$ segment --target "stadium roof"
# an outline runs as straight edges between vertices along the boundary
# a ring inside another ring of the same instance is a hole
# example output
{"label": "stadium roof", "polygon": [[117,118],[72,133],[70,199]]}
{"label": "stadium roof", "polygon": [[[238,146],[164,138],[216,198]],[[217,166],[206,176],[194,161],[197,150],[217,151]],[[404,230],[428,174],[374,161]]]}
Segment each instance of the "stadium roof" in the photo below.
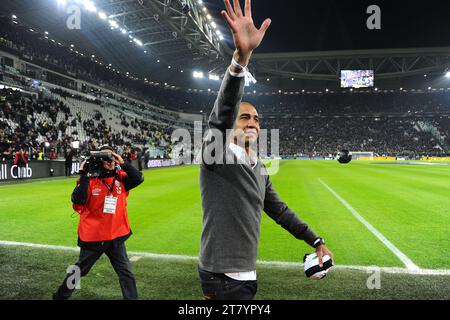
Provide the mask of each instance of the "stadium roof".
{"label": "stadium roof", "polygon": [[[65,44],[72,44],[82,52],[89,55],[94,54],[98,60],[115,66],[122,71],[141,77],[151,78],[157,74],[161,80],[170,80],[168,74],[162,78],[170,65],[171,72],[189,68],[203,68],[223,63],[226,54],[225,50],[230,50],[225,43],[220,44],[222,36],[218,29],[214,31],[211,26],[211,21],[207,17],[208,13],[203,11],[196,1],[187,0],[191,5],[189,12],[183,12],[182,2],[178,0],[42,0],[3,0],[0,5],[3,15],[16,16],[18,21],[41,33],[48,32],[50,38]],[[68,29],[67,21],[71,16],[71,5],[80,8],[80,29]]]}
{"label": "stadium roof", "polygon": [[[450,66],[450,39],[441,35],[450,33],[450,23],[446,1],[428,0],[426,6],[414,6],[405,1],[378,1],[382,15],[382,30],[368,30],[366,26],[367,8],[372,3],[364,0],[352,1],[314,0],[294,1],[253,0],[254,19],[257,25],[268,16],[273,22],[262,46],[254,55],[251,68],[259,80],[267,77],[335,81],[339,78],[339,68],[374,68],[378,79],[409,76],[426,72],[442,72]],[[188,87],[194,70],[222,73],[228,63],[232,42],[230,33],[220,15],[223,5],[221,0],[3,0],[0,5],[4,15],[16,15],[19,21],[41,32],[48,31],[51,37],[66,44],[70,44],[101,61],[140,79],[146,78]],[[68,15],[67,11],[72,3],[81,8],[81,30],[69,30],[66,25]]]}

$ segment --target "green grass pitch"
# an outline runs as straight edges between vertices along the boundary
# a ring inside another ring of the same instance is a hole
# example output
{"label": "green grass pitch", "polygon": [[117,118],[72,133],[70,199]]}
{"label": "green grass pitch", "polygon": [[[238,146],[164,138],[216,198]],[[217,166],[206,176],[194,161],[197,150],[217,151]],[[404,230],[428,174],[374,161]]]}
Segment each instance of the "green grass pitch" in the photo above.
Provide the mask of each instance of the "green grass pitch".
{"label": "green grass pitch", "polygon": [[[348,165],[341,165],[334,161],[283,161],[277,174],[271,177],[275,188],[288,205],[319,234],[325,238],[328,246],[335,253],[335,264],[405,268],[403,263],[341,204],[320,182],[319,177],[352,206],[365,219],[417,265],[426,269],[450,269],[450,166],[401,165],[354,161]],[[198,256],[201,230],[201,211],[197,166],[146,170],[144,184],[131,192],[128,203],[129,216],[134,234],[127,243],[128,251]],[[11,184],[0,184],[0,240],[70,246],[75,247],[78,218],[71,208],[70,195],[76,180],[63,178]],[[271,297],[271,287],[276,286],[271,279],[277,272],[264,265],[259,272],[260,282],[267,275],[257,297],[269,299],[334,298],[314,292],[306,293],[292,289],[296,280],[300,286],[319,288],[328,284],[336,287],[336,298],[352,298],[353,294],[361,298],[424,298],[438,294],[440,298],[450,297],[450,276],[438,276],[384,275],[400,281],[415,282],[415,288],[420,288],[425,280],[437,283],[427,290],[388,289],[371,294],[365,285],[366,272],[335,269],[321,284],[312,284],[301,274],[303,270],[286,270],[282,278],[286,278],[286,289],[276,287]],[[263,213],[258,260],[300,262],[304,254],[313,251],[306,244],[297,240]],[[52,262],[53,251],[14,248],[0,248],[2,274],[8,274],[1,282],[24,276],[17,274],[20,260],[39,263],[36,255],[49,256],[41,262],[46,270],[51,269],[51,281],[44,277],[47,286],[54,287],[62,278],[66,266],[76,261],[74,253],[62,253]],[[200,298],[194,263],[178,262],[171,268],[180,272],[186,268],[186,275],[192,274],[195,287],[183,292],[177,291],[165,293],[156,289],[144,290],[144,298]],[[146,260],[142,259],[134,264],[138,274],[145,271],[140,265],[150,264],[158,270],[142,277],[161,277],[167,265],[176,262]],[[13,287],[3,283],[0,298],[28,298],[16,292]],[[107,285],[97,298],[120,297],[120,290],[107,291]],[[355,293],[351,279],[362,278],[360,286],[368,295]],[[110,268],[105,261],[98,266],[99,270]],[[342,286],[351,290],[344,294],[338,289]],[[79,297],[93,298],[86,292]],[[44,292],[38,298],[48,298]],[[96,281],[94,267],[92,281]],[[292,283],[288,280],[290,272]]]}

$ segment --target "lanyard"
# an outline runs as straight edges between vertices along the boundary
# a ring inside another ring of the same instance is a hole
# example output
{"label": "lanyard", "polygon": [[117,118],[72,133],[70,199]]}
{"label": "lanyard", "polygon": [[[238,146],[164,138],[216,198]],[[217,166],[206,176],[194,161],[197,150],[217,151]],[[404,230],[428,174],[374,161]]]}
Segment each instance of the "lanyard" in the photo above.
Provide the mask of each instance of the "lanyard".
{"label": "lanyard", "polygon": [[115,185],[116,178],[114,177],[113,181],[111,186],[110,186],[102,179],[101,178],[101,182],[106,186],[110,193],[111,194],[113,193],[114,183]]}

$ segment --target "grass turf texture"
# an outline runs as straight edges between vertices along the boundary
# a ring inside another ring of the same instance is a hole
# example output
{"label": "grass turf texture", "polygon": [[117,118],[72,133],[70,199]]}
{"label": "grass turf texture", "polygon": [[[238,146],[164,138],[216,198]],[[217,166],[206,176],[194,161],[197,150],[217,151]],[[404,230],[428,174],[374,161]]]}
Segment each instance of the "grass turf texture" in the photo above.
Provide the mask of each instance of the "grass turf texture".
{"label": "grass turf texture", "polygon": [[[332,270],[324,280],[316,281],[307,279],[300,270],[289,268],[260,266],[257,270],[258,274],[258,291],[256,299],[270,300],[323,299],[450,299],[449,276],[423,276],[400,274],[381,274],[381,288],[369,290],[366,285],[368,275],[365,271],[349,270]],[[77,259],[77,253],[64,251],[18,247],[0,247],[0,273],[2,277],[0,288],[0,298],[5,300],[18,299],[40,300],[49,299],[60,283],[69,264]],[[195,261],[174,261],[143,258],[132,263],[137,282],[140,299],[165,300],[196,300],[203,299],[198,279]],[[71,298],[78,300],[122,299],[117,277],[107,259],[104,255],[93,268],[89,275],[81,279],[81,289],[76,291]]]}
{"label": "grass turf texture", "polygon": [[[318,233],[326,239],[328,246],[334,253],[336,264],[353,265],[373,265],[391,267],[403,267],[402,262],[359,222],[351,214],[318,180],[319,177],[342,197],[391,242],[421,268],[440,269],[450,269],[450,236],[447,229],[450,224],[450,166],[425,166],[378,164],[371,162],[355,161],[348,165],[341,165],[334,161],[283,161],[279,173],[271,177],[275,188],[288,205]],[[144,184],[131,192],[128,203],[129,214],[134,234],[127,243],[129,251],[178,254],[196,256],[199,250],[201,227],[201,210],[198,186],[198,166],[146,170]],[[69,246],[76,246],[76,230],[78,219],[71,211],[70,195],[75,183],[75,179],[59,179],[0,185],[0,240],[5,240]],[[265,260],[299,262],[305,254],[313,250],[282,229],[263,213],[259,259]],[[73,261],[69,259],[54,272],[58,276]],[[385,275],[393,278],[414,277],[403,275]],[[193,274],[195,284],[197,280],[194,267]],[[366,279],[368,274],[358,272]],[[356,271],[340,271],[336,274]],[[278,298],[288,298],[282,294]]]}

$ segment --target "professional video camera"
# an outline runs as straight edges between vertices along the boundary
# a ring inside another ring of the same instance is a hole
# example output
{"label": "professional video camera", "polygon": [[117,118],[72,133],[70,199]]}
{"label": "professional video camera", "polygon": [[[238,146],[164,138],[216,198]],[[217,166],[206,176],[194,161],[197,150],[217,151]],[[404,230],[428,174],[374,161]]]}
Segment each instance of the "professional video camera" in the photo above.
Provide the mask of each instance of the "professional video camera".
{"label": "professional video camera", "polygon": [[86,162],[84,166],[84,172],[90,176],[91,177],[99,177],[103,169],[103,162],[101,161],[112,160],[113,156],[111,151],[91,151],[88,157],[82,157],[82,161],[86,160]]}

